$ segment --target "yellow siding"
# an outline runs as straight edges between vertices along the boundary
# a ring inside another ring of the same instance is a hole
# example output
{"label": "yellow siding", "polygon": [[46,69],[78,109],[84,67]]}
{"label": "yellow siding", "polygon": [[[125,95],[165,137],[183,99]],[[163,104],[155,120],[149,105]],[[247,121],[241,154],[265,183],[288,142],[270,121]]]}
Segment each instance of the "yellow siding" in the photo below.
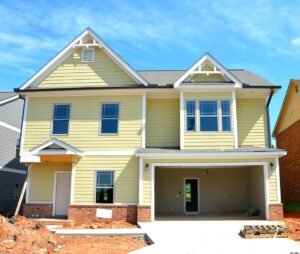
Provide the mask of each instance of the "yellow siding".
{"label": "yellow siding", "polygon": [[180,147],[180,110],[179,99],[148,99],[146,105],[147,105],[146,130],[146,143],[147,147]]}
{"label": "yellow siding", "polygon": [[193,75],[190,81],[193,82],[223,82],[225,81],[224,76],[220,74],[214,74],[206,75],[200,74],[202,75],[198,74],[194,74],[196,75]]}
{"label": "yellow siding", "polygon": [[115,175],[114,203],[138,203],[138,176],[139,172],[138,167],[138,158],[134,156],[85,156],[78,162],[76,166],[75,181],[75,195],[74,199],[75,203],[94,203],[95,183],[95,172],[98,170],[113,170]]}
{"label": "yellow siding", "polygon": [[[276,131],[276,135],[280,133],[299,120],[300,120],[300,85],[295,83],[295,81],[291,81],[294,83],[291,87],[285,103],[285,105],[281,114]],[[298,86],[298,93],[296,93],[295,88],[296,90],[296,86]]]}
{"label": "yellow siding", "polygon": [[238,131],[238,135],[239,145],[244,146],[248,146],[267,147],[267,119],[265,101],[264,99],[237,99],[237,109]]}
{"label": "yellow siding", "polygon": [[[141,142],[142,96],[124,96],[102,97],[82,97],[30,98],[29,100],[25,136],[25,150],[29,150],[37,146],[54,137],[64,141],[81,150],[132,150],[140,147]],[[119,135],[99,135],[100,105],[106,102],[116,102],[120,104],[119,121]],[[53,105],[56,103],[71,103],[69,135],[51,135]]]}
{"label": "yellow siding", "polygon": [[29,202],[53,202],[53,191],[55,171],[71,171],[71,163],[42,163],[40,164],[33,164],[33,166],[30,170],[30,183]]}
{"label": "yellow siding", "polygon": [[[190,132],[184,131],[184,148],[188,150],[189,149],[234,149],[233,117],[231,117],[232,123],[231,132],[200,132],[198,131],[194,132]],[[199,100],[228,100],[232,101],[232,94],[224,92],[225,93],[207,93],[184,93],[185,103],[187,99],[188,100],[196,100],[197,105]],[[184,119],[184,128],[186,131],[186,114]],[[199,121],[199,115],[195,120]],[[186,103],[183,104],[186,105]],[[232,108],[231,111],[232,113]]]}
{"label": "yellow siding", "polygon": [[100,49],[96,48],[95,51],[95,61],[90,63],[81,63],[81,55],[82,49],[78,49],[68,58],[60,65],[44,80],[39,84],[37,88],[49,88],[68,87],[91,86],[126,86],[136,84],[136,82],[134,81],[118,66]]}
{"label": "yellow siding", "polygon": [[[189,159],[191,160],[183,159],[172,159],[145,159],[143,163],[145,164],[149,163],[149,170],[143,172],[143,205],[151,205],[151,192],[152,188],[151,181],[151,174],[152,176],[151,167],[152,163],[206,163],[210,163],[243,162],[268,162],[268,184],[269,202],[278,202],[277,191],[276,174],[276,170],[271,170],[269,165],[272,161],[275,169],[276,166],[276,161],[271,159],[263,159],[259,160],[253,159],[230,159],[232,160],[226,159],[220,159],[216,158],[212,160],[203,160]],[[261,194],[264,195],[264,193]]]}

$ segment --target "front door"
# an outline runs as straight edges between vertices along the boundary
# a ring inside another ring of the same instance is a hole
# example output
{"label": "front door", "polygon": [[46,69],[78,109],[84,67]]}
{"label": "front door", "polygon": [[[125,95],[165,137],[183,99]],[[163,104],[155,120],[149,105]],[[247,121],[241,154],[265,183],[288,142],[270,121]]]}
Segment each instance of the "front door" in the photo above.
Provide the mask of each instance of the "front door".
{"label": "front door", "polygon": [[68,205],[70,204],[70,200],[71,180],[71,173],[69,172],[56,172],[56,179],[55,194],[55,206],[54,215],[57,216],[63,216],[67,215],[68,211]]}
{"label": "front door", "polygon": [[198,211],[198,179],[185,179],[184,182],[184,193],[185,211],[187,213],[197,213]]}

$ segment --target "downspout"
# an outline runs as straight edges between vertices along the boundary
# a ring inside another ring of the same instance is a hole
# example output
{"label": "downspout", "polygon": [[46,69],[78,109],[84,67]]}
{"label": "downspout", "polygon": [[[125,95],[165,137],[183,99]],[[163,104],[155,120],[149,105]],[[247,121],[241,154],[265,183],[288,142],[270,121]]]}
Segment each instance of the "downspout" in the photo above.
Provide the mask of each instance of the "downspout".
{"label": "downspout", "polygon": [[271,147],[271,137],[270,122],[269,107],[270,104],[274,93],[274,89],[272,87],[271,90],[266,106],[267,118],[268,135],[268,145],[270,149]]}

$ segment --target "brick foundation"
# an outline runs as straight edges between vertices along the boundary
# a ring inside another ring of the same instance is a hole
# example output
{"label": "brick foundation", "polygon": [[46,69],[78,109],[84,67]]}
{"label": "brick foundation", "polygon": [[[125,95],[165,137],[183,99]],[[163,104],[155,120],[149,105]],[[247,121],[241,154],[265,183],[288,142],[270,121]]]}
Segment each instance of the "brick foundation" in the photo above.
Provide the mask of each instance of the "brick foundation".
{"label": "brick foundation", "polygon": [[[119,220],[126,221],[130,223],[135,224],[137,223],[137,206],[135,205],[70,205],[68,209],[68,219],[74,221],[76,226],[77,225],[85,223],[97,222],[105,220]],[[96,215],[96,209],[99,208],[111,210],[112,210],[112,218],[110,219],[97,218]]]}
{"label": "brick foundation", "polygon": [[151,207],[149,206],[138,206],[137,209],[137,221],[140,222],[150,222],[151,220]]}
{"label": "brick foundation", "polygon": [[53,208],[52,204],[24,204],[23,213],[25,217],[32,218],[48,218],[52,217],[52,208]]}
{"label": "brick foundation", "polygon": [[284,216],[283,215],[283,204],[270,204],[269,207],[269,220],[282,220]]}

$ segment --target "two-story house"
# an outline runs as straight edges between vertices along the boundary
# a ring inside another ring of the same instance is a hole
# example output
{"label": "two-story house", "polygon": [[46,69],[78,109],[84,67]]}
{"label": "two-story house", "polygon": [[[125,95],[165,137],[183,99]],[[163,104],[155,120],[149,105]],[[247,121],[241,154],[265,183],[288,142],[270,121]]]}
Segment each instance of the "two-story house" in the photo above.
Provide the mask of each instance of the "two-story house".
{"label": "two-story house", "polygon": [[273,94],[280,88],[246,70],[228,70],[208,53],[187,70],[177,71],[136,71],[121,58],[98,36],[89,27],[16,91],[26,98],[21,144],[21,161],[30,164],[25,211],[26,216],[52,217],[66,215],[77,223],[104,218],[120,219],[132,222],[155,220],[156,216],[177,214],[243,213],[249,209],[256,209],[269,220],[282,218],[282,207],[280,197],[278,158],[285,155],[285,151],[269,148],[268,106]]}
{"label": "two-story house", "polygon": [[26,165],[20,163],[18,158],[19,154],[19,144],[23,112],[24,100],[20,98],[17,94],[10,92],[0,92],[0,214],[10,215],[14,214],[25,179],[27,171],[26,170]]}

